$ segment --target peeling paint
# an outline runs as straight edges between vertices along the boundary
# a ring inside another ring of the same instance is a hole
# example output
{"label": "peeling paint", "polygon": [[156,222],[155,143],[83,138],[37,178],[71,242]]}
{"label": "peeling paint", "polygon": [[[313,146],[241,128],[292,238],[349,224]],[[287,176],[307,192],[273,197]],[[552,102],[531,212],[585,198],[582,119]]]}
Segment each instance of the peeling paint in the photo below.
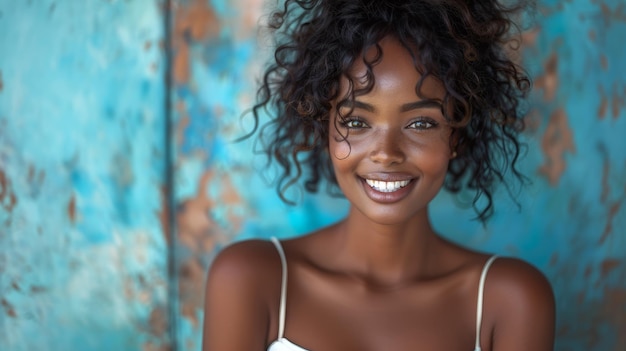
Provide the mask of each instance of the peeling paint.
{"label": "peeling paint", "polygon": [[616,202],[612,204],[609,208],[608,214],[605,227],[599,240],[600,244],[604,243],[607,238],[613,230],[613,222],[615,217],[619,212],[624,201],[624,199]]}
{"label": "peeling paint", "polygon": [[544,75],[539,77],[535,79],[535,87],[539,89],[543,89],[544,93],[544,100],[549,101],[554,100],[559,85],[558,72],[558,58],[556,53],[553,53],[544,64]]}
{"label": "peeling paint", "polygon": [[197,317],[196,311],[203,308],[204,304],[204,294],[205,269],[198,260],[193,259],[182,263],[179,274],[180,274],[180,286],[181,312],[184,317],[191,321],[193,328],[199,328],[199,321]]}
{"label": "peeling paint", "polygon": [[0,298],[0,304],[3,308],[7,316],[11,317],[12,318],[17,318],[17,314],[13,305],[9,303],[6,299],[2,298],[1,300]]}
{"label": "peeling paint", "polygon": [[220,25],[219,20],[214,11],[210,6],[208,2],[204,0],[191,0],[191,5],[181,4],[175,8],[175,16],[173,34],[172,33],[174,54],[173,63],[173,75],[174,81],[178,84],[183,84],[189,81],[190,50],[189,43],[206,40],[210,37],[216,36],[219,32]]}
{"label": "peeling paint", "polygon": [[12,212],[17,203],[17,197],[13,191],[11,187],[11,182],[6,173],[0,168],[0,206],[8,213]]}
{"label": "peeling paint", "polygon": [[[138,350],[147,342],[157,345],[170,345],[169,334],[155,335],[151,334],[150,313],[158,306],[167,306],[167,251],[157,216],[163,171],[165,113],[162,109],[165,93],[162,66],[156,72],[149,69],[150,64],[165,62],[165,51],[146,49],[145,42],[156,43],[163,40],[163,19],[154,0],[120,2],[44,1],[0,2],[0,60],[2,92],[0,96],[0,346],[3,350]],[[10,323],[1,322],[10,317]]]}
{"label": "peeling paint", "polygon": [[74,223],[76,222],[76,199],[74,195],[72,195],[68,204],[68,210],[67,208],[68,214],[68,216],[71,222]]}
{"label": "peeling paint", "polygon": [[604,280],[606,276],[616,269],[622,264],[621,260],[613,259],[607,259],[602,262],[601,267],[601,274]]}
{"label": "peeling paint", "polygon": [[609,289],[605,290],[606,302],[604,305],[603,314],[608,323],[615,325],[618,331],[622,331],[617,333],[615,342],[612,351],[622,351],[626,345],[626,333],[622,332],[626,329],[626,288],[616,288],[614,289]]}
{"label": "peeling paint", "polygon": [[606,97],[602,96],[600,103],[600,107],[598,109],[598,115],[599,119],[604,119],[604,118],[606,115],[608,107],[608,101]]}
{"label": "peeling paint", "polygon": [[575,147],[573,143],[572,132],[568,124],[567,116],[563,110],[559,109],[552,114],[541,142],[541,146],[546,158],[544,164],[540,166],[539,173],[547,177],[551,185],[556,185],[566,168],[565,155],[568,152],[575,153]]}
{"label": "peeling paint", "polygon": [[625,103],[624,98],[618,95],[617,89],[614,89],[614,91],[612,103],[612,116],[615,120],[616,119],[620,116],[620,112],[621,108],[624,104]]}
{"label": "peeling paint", "polygon": [[606,55],[601,54],[600,57],[600,63],[601,67],[603,70],[607,70],[608,68],[608,57],[607,59]]}
{"label": "peeling paint", "polygon": [[158,307],[154,308],[150,314],[149,320],[150,332],[153,335],[159,337],[163,337],[167,335],[168,325],[168,321],[167,312],[164,308]]}
{"label": "peeling paint", "polygon": [[[306,198],[294,209],[281,203],[262,175],[272,173],[252,157],[252,142],[230,143],[243,129],[241,114],[253,101],[255,82],[269,49],[254,41],[266,1],[180,0],[172,3],[172,47],[165,47],[162,24],[168,1],[20,2],[0,5],[0,48],[14,51],[0,57],[0,304],[0,317],[10,321],[0,326],[0,336],[10,351],[25,349],[142,349],[147,351],[196,350],[200,347],[204,278],[215,253],[235,239],[296,236],[341,218],[346,203],[320,196]],[[525,258],[544,272],[553,285],[557,299],[557,350],[625,350],[626,338],[626,257],[624,252],[626,217],[626,157],[624,145],[626,90],[623,81],[626,52],[617,44],[626,30],[626,4],[616,0],[555,0],[540,3],[535,25],[523,33],[524,61],[535,83],[528,121],[528,153],[520,171],[545,177],[548,182],[536,181],[520,194],[521,213],[506,212],[507,197],[495,193],[496,215],[486,228],[470,221],[471,212],[451,206],[452,198],[442,193],[432,207],[433,222],[448,238],[479,249]],[[164,185],[163,154],[173,152],[174,187]],[[172,92],[162,87],[166,52],[172,53]],[[164,123],[163,96],[173,96],[172,121]],[[172,124],[172,150],[163,150],[163,125]],[[176,250],[175,277],[167,277],[168,249]],[[178,301],[168,301],[168,284],[177,283]],[[169,211],[175,211],[177,229],[169,234]],[[169,342],[169,328],[176,326],[177,344]],[[6,38],[23,38],[20,47],[2,40]],[[32,338],[32,330],[41,331],[39,338]],[[177,208],[167,208],[173,197]]]}

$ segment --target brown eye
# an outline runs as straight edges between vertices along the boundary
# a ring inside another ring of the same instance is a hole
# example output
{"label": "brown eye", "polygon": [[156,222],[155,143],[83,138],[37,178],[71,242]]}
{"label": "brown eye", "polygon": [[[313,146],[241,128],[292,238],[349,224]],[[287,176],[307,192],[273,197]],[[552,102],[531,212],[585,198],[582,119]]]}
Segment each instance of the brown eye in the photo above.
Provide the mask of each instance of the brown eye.
{"label": "brown eye", "polygon": [[415,121],[414,121],[410,124],[409,124],[408,128],[421,130],[425,130],[433,128],[437,126],[437,123],[429,119],[420,119]]}
{"label": "brown eye", "polygon": [[360,119],[358,118],[352,118],[341,122],[341,125],[346,128],[351,129],[359,129],[366,128],[368,127],[366,123]]}

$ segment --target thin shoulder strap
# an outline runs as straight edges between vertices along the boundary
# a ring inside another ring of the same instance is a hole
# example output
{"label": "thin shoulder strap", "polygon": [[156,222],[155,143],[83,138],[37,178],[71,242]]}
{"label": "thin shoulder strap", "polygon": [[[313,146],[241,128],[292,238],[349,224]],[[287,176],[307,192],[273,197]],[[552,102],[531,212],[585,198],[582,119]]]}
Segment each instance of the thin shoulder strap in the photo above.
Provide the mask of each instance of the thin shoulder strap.
{"label": "thin shoulder strap", "polygon": [[282,339],[284,334],[285,317],[286,309],[286,299],[287,277],[287,264],[285,255],[284,251],[279,241],[276,237],[272,237],[271,240],[275,245],[280,257],[282,269],[281,296],[280,297],[279,321],[278,338],[276,339]]}
{"label": "thin shoulder strap", "polygon": [[488,259],[483,268],[480,279],[479,284],[477,305],[476,320],[476,326],[475,351],[481,351],[480,340],[480,335],[482,320],[483,309],[484,287],[485,282],[487,273],[489,269],[493,262],[497,258],[496,254]]}

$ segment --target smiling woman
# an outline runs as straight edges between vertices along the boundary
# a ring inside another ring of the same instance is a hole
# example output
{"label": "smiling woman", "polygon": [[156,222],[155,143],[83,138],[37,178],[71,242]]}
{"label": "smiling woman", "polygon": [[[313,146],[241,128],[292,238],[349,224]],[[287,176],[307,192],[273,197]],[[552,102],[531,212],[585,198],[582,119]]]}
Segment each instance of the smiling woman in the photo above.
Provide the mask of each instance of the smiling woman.
{"label": "smiling woman", "polygon": [[[444,116],[441,102],[446,95],[442,83],[430,76],[423,80],[418,96],[415,88],[420,82],[422,77],[413,64],[412,56],[396,38],[390,36],[382,39],[365,56],[379,49],[382,56],[372,70],[375,83],[368,92],[355,98],[350,109],[339,109],[337,113],[331,111],[329,149],[337,183],[355,209],[377,223],[394,223],[406,221],[411,218],[427,223],[426,206],[435,196],[443,184],[454,147],[451,143],[452,129]],[[357,62],[350,74],[357,77],[366,76],[367,68],[362,62]],[[339,96],[351,97],[349,81],[343,78]],[[365,88],[357,85],[354,90]]]}
{"label": "smiling woman", "polygon": [[509,166],[513,180],[521,178],[515,167],[519,152],[518,134],[523,123],[518,106],[529,85],[523,70],[508,58],[502,45],[512,24],[508,19],[515,11],[494,1],[467,2],[463,1],[287,0],[283,9],[271,17],[277,40],[275,62],[267,68],[253,113],[257,121],[261,110],[272,107],[273,120],[261,130],[267,154],[285,168],[278,191],[301,178],[303,166],[307,168],[306,189],[316,191],[323,178],[337,186],[351,204],[347,217],[340,222],[301,237],[280,242],[248,241],[231,245],[220,253],[210,269],[205,302],[204,350],[372,350],[535,350],[551,351],[554,337],[554,302],[550,286],[541,273],[523,261],[476,252],[446,240],[431,227],[427,206],[443,186],[454,193],[466,188],[487,196],[487,206],[474,205],[480,219],[486,221],[492,208],[491,191],[497,181],[505,181],[503,164]]}

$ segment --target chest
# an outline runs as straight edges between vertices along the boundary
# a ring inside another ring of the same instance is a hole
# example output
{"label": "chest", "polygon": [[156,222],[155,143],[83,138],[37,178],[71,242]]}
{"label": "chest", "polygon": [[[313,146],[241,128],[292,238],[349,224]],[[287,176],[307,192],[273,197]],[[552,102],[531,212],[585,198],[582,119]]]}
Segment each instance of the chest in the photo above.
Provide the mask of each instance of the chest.
{"label": "chest", "polygon": [[476,292],[473,285],[459,279],[442,279],[433,281],[409,284],[395,289],[386,289],[369,286],[345,278],[329,277],[308,277],[308,279],[295,278],[290,282],[285,315],[285,337],[296,344],[311,351],[353,350],[366,351],[393,350],[431,350],[435,351],[456,350],[473,350],[475,333]]}

